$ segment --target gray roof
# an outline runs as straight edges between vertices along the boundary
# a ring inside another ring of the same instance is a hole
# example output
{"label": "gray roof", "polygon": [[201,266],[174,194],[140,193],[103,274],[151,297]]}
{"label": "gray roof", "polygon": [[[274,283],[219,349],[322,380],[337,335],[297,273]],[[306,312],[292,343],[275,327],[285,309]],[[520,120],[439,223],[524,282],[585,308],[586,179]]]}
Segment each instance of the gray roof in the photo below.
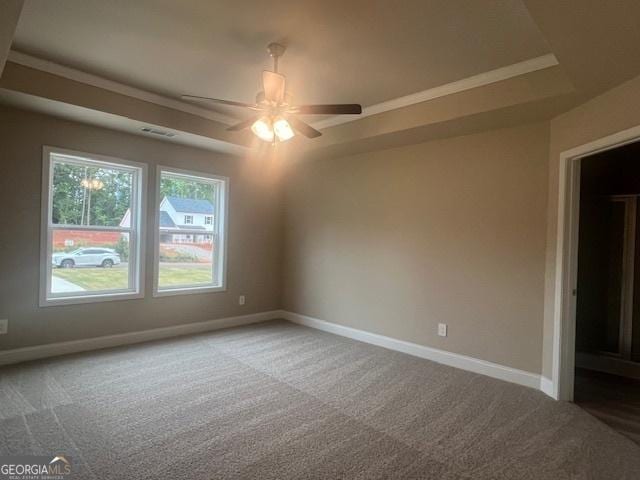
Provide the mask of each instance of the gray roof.
{"label": "gray roof", "polygon": [[166,198],[177,212],[186,213],[208,214],[211,215],[215,212],[212,203],[207,200],[201,200],[168,196]]}
{"label": "gray roof", "polygon": [[168,212],[161,210],[160,213],[160,227],[163,228],[175,228],[176,226]]}

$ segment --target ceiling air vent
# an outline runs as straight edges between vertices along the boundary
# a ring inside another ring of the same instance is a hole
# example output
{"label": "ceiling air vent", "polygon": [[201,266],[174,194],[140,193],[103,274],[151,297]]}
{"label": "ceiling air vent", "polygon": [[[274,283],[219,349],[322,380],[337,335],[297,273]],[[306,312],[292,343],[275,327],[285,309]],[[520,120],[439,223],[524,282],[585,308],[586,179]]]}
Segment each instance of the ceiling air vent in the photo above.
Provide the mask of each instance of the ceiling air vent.
{"label": "ceiling air vent", "polygon": [[145,127],[141,129],[144,133],[149,133],[153,134],[170,138],[176,136],[176,134],[171,132],[160,130],[154,128],[146,127]]}

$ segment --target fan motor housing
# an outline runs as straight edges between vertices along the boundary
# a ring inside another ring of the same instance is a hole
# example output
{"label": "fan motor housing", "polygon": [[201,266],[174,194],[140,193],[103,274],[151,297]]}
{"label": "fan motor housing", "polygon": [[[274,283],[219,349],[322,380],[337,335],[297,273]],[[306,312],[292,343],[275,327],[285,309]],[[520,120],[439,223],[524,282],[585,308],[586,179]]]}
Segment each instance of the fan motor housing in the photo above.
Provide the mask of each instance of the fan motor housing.
{"label": "fan motor housing", "polygon": [[281,57],[284,53],[286,51],[286,47],[284,45],[274,42],[272,43],[271,43],[267,46],[267,50],[270,56],[276,58]]}

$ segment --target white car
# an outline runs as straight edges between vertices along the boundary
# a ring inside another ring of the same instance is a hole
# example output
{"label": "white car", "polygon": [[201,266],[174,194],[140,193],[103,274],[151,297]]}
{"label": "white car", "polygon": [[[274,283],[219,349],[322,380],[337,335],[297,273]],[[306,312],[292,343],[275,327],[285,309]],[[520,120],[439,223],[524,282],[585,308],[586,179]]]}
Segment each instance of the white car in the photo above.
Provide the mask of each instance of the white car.
{"label": "white car", "polygon": [[76,266],[94,266],[110,268],[121,263],[120,255],[112,249],[104,248],[80,248],[76,250],[68,253],[54,253],[52,256],[52,265],[56,267],[65,268],[72,268]]}

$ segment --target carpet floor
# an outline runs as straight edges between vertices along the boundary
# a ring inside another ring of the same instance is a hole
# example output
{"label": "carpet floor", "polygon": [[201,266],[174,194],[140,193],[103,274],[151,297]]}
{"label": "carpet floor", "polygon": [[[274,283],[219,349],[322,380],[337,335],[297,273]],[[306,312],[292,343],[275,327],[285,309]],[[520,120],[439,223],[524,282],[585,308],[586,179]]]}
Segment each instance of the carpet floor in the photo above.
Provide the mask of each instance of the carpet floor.
{"label": "carpet floor", "polygon": [[573,404],[556,402],[533,390],[282,321],[275,321],[197,335],[45,360],[0,368],[0,455],[63,454],[72,458],[74,479],[392,479],[640,479],[640,447]]}

